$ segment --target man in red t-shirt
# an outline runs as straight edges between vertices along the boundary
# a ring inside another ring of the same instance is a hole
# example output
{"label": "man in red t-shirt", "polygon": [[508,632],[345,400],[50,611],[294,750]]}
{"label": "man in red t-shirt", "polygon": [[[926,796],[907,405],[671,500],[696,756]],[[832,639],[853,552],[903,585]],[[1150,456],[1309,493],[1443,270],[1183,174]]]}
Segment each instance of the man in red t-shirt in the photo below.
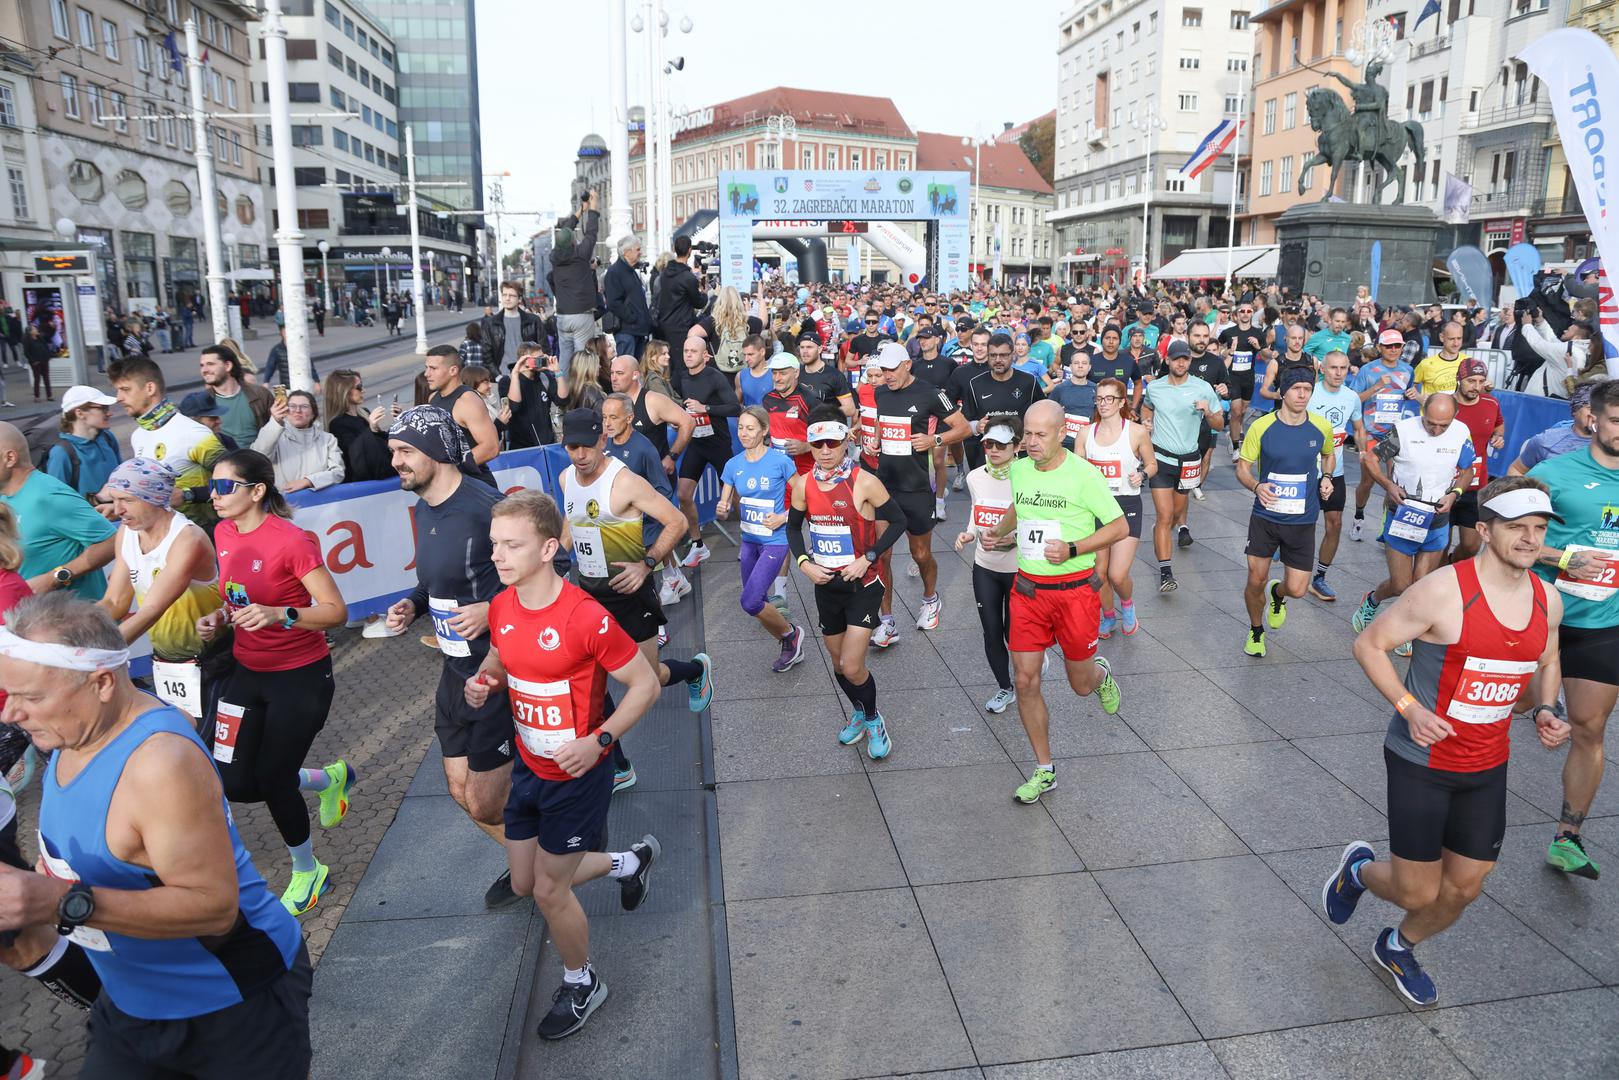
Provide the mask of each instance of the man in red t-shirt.
{"label": "man in red t-shirt", "polygon": [[1469,489],[1457,499],[1451,511],[1451,524],[1457,528],[1458,541],[1448,560],[1453,563],[1463,561],[1477,554],[1481,543],[1480,535],[1475,527],[1478,522],[1478,493],[1488,481],[1488,454],[1505,445],[1506,429],[1502,411],[1496,399],[1484,390],[1488,382],[1488,369],[1482,360],[1466,357],[1459,366],[1455,397],[1457,402],[1456,419],[1465,424],[1470,433],[1477,459],[1473,482]]}
{"label": "man in red t-shirt", "polygon": [[[648,873],[661,848],[651,833],[622,853],[591,851],[604,831],[614,781],[609,748],[643,717],[660,693],[658,676],[625,631],[586,592],[557,575],[553,566],[563,528],[562,514],[550,496],[528,489],[491,506],[492,560],[506,588],[491,599],[489,613],[490,650],[478,672],[466,681],[467,704],[480,709],[490,694],[504,687],[511,697],[518,752],[504,818],[512,891],[535,898],[564,965],[564,981],[537,1033],[553,1040],[577,1031],[607,996],[606,985],[589,964],[587,918],[572,888],[605,875],[620,880],[623,909],[638,908],[648,891]],[[608,674],[627,688],[609,720],[602,716]]]}

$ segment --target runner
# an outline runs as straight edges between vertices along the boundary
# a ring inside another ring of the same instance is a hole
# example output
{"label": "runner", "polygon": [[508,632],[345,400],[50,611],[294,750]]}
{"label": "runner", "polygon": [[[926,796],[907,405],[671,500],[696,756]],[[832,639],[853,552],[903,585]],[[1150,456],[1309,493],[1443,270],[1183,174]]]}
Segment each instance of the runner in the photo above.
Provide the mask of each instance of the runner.
{"label": "runner", "polygon": [[[943,340],[943,332],[936,327],[925,326],[918,331],[917,346],[913,353],[913,375],[918,379],[940,389],[947,387],[956,367],[953,361],[941,354],[940,345]],[[943,520],[937,512],[938,508],[943,502],[942,496],[949,490],[949,464],[952,448],[941,446],[932,449],[933,475],[932,486],[936,496],[936,516]],[[862,430],[868,404],[874,409],[874,402],[867,403],[863,386],[858,393]],[[874,456],[866,465],[870,468],[876,469],[876,460]],[[866,365],[867,372],[873,369],[874,359]],[[958,452],[961,444],[954,444]],[[958,483],[954,490],[962,490]]]}
{"label": "runner", "polygon": [[300,768],[327,717],[335,690],[331,660],[324,631],[344,626],[348,609],[312,537],[291,522],[292,511],[276,487],[270,459],[252,449],[238,449],[216,460],[209,488],[220,523],[215,532],[223,606],[196,622],[202,642],[210,642],[230,626],[236,666],[220,692],[211,746],[226,796],[232,802],[264,802],[291,856],[292,875],[281,902],[293,916],[309,912],[329,888],[329,868],[313,856],[308,813],[299,791],[319,792],[321,828],[333,828],[346,816],[353,773],[342,758],[321,769]]}
{"label": "runner", "polygon": [[[1003,332],[997,332],[990,338],[987,369],[967,381],[961,401],[973,437],[966,440],[966,458],[974,469],[983,464],[984,456],[975,439],[984,429],[984,418],[994,412],[1011,412],[1020,415],[1032,403],[1044,398],[1042,378],[1014,367],[1015,349],[1012,337]],[[935,516],[943,520],[944,500],[939,497],[936,501]]]}
{"label": "runner", "polygon": [[1133,412],[1140,413],[1142,397],[1145,389],[1145,376],[1149,373],[1144,370],[1127,354],[1120,352],[1120,332],[1117,325],[1110,323],[1103,327],[1099,337],[1100,351],[1091,353],[1090,379],[1094,384],[1108,378],[1118,379],[1131,388],[1131,407]]}
{"label": "runner", "polygon": [[[921,578],[923,596],[916,623],[917,629],[930,631],[937,628],[943,599],[937,594],[938,565],[931,551],[930,535],[936,523],[937,504],[928,492],[932,450],[966,440],[971,431],[960,410],[945,392],[913,377],[910,360],[902,345],[887,342],[876,357],[884,382],[874,395],[879,425],[879,480],[905,517],[910,553]],[[889,644],[896,635],[891,617],[883,620],[880,636],[889,638]],[[968,371],[972,365],[963,365],[957,373]]]}
{"label": "runner", "polygon": [[1085,433],[1091,423],[1096,410],[1096,397],[1100,388],[1090,380],[1090,356],[1083,352],[1075,352],[1071,356],[1066,373],[1060,381],[1055,381],[1046,392],[1046,396],[1062,405],[1065,412],[1065,447],[1083,454]]}
{"label": "runner", "polygon": [[[810,351],[801,344],[798,353],[801,369],[798,376],[798,385],[812,390],[822,400],[839,405],[848,420],[852,420],[856,414],[856,407],[849,379],[845,373],[823,359],[818,350]],[[857,372],[863,369],[855,368]]]}
{"label": "runner", "polygon": [[1010,468],[1021,443],[1022,423],[1016,413],[994,413],[986,416],[982,443],[987,463],[969,473],[967,483],[970,500],[969,527],[955,538],[954,547],[959,553],[967,544],[975,544],[972,574],[973,591],[984,637],[985,656],[999,689],[983,706],[988,712],[1000,714],[1015,700],[1007,645],[1008,605],[1017,566],[1016,541],[1010,537],[992,538],[988,535],[1011,505]]}
{"label": "runner", "polygon": [[1094,693],[1106,714],[1117,714],[1121,696],[1106,659],[1096,655],[1100,608],[1094,570],[1096,553],[1123,538],[1128,531],[1122,512],[1098,469],[1062,446],[1066,419],[1059,403],[1044,400],[1029,407],[1024,418],[1023,446],[1028,456],[1010,465],[1011,507],[987,535],[997,539],[1016,533],[1018,571],[1010,599],[1008,637],[1020,716],[1036,760],[1035,772],[1013,794],[1018,803],[1033,804],[1057,783],[1049,741],[1049,711],[1042,693],[1041,670],[1046,648],[1060,644],[1069,685],[1080,697]]}
{"label": "runner", "polygon": [[106,613],[66,592],[26,600],[13,609],[0,636],[0,680],[10,692],[5,714],[52,756],[43,773],[38,825],[41,874],[0,865],[0,932],[44,926],[53,937],[83,946],[102,984],[89,1020],[89,1043],[79,1074],[99,1078],[211,1075],[258,1080],[303,1080],[312,1065],[307,1011],[313,973],[295,921],[275,900],[239,839],[217,774],[188,716],[138,691],[129,679],[125,641]]}
{"label": "runner", "polygon": [[687,553],[678,561],[682,567],[695,568],[711,556],[702,539],[695,506],[696,488],[705,471],[711,466],[718,477],[731,455],[731,440],[727,420],[738,415],[741,407],[729,378],[711,364],[706,345],[702,338],[688,338],[684,344],[683,357],[686,374],[682,383],[683,405],[693,424],[690,441],[680,461],[678,486],[680,505],[686,519],[684,532],[690,541]]}
{"label": "runner", "polygon": [[1240,455],[1245,411],[1255,389],[1253,367],[1255,357],[1265,348],[1263,332],[1252,324],[1254,305],[1247,301],[1237,304],[1235,325],[1226,328],[1219,334],[1218,341],[1226,361],[1231,405],[1229,431],[1232,448],[1232,465],[1236,464]]}
{"label": "runner", "polygon": [[1159,468],[1147,429],[1136,421],[1129,407],[1125,384],[1118,379],[1105,379],[1095,387],[1096,422],[1084,428],[1083,456],[1101,472],[1127,523],[1127,534],[1097,553],[1097,573],[1101,576],[1099,637],[1109,638],[1117,626],[1127,636],[1137,632],[1138,620],[1133,601],[1133,581],[1130,574],[1142,529],[1141,486],[1149,482]]}
{"label": "runner", "polygon": [[[1296,368],[1282,375],[1280,407],[1256,419],[1245,436],[1237,470],[1238,482],[1255,494],[1246,546],[1247,568],[1244,601],[1251,624],[1243,652],[1256,657],[1266,656],[1266,629],[1279,630],[1287,619],[1286,600],[1304,596],[1310,580],[1315,546],[1315,525],[1323,500],[1334,490],[1332,479],[1335,457],[1332,425],[1322,414],[1308,410],[1315,382],[1309,372]],[[1267,580],[1274,557],[1283,562],[1283,578]]]}
{"label": "runner", "polygon": [[[1439,569],[1414,584],[1399,601],[1380,614],[1355,643],[1355,656],[1372,683],[1394,707],[1384,744],[1391,859],[1381,863],[1364,840],[1350,843],[1321,891],[1324,912],[1335,925],[1348,922],[1365,890],[1406,910],[1400,925],[1381,930],[1373,954],[1405,998],[1421,1006],[1437,1002],[1436,986],[1413,954],[1417,945],[1448,928],[1478,895],[1498,858],[1505,833],[1509,736],[1513,711],[1527,698],[1537,703],[1532,716],[1540,742],[1550,750],[1569,739],[1570,727],[1556,706],[1559,681],[1558,632],[1563,600],[1528,572],[1542,554],[1548,521],[1557,516],[1541,482],[1503,477],[1481,492],[1479,530],[1483,545],[1479,557]],[[1403,680],[1386,653],[1406,640],[1414,643],[1412,659]]]}
{"label": "runner", "polygon": [[[1173,575],[1171,538],[1175,522],[1185,516],[1189,491],[1203,482],[1201,432],[1205,419],[1211,429],[1223,429],[1225,421],[1215,389],[1203,380],[1190,376],[1191,350],[1185,343],[1173,342],[1167,355],[1168,376],[1148,381],[1143,401],[1152,429],[1152,446],[1159,465],[1149,482],[1155,509],[1154,548],[1160,571],[1159,592],[1171,592],[1178,586]],[[1192,538],[1188,529],[1181,525],[1178,543],[1183,547],[1190,546]]]}
{"label": "runner", "polygon": [[[444,771],[450,796],[486,834],[499,843],[503,810],[511,787],[513,725],[509,707],[499,698],[482,710],[472,710],[464,701],[464,685],[478,670],[489,647],[489,604],[499,585],[489,546],[491,508],[502,499],[500,492],[483,484],[465,482],[458,464],[467,452],[452,416],[434,405],[410,408],[394,420],[388,434],[392,463],[404,490],[419,495],[412,512],[416,536],[416,585],[411,594],[388,608],[387,628],[402,632],[424,613],[430,616],[443,663],[434,700],[434,730],[442,752]],[[486,890],[484,903],[491,910],[516,902],[507,871]]]}
{"label": "runner", "polygon": [[[738,398],[744,407],[759,404],[773,385],[767,364],[770,354],[765,338],[761,335],[749,335],[743,342],[743,351],[744,366],[736,372],[735,382]],[[613,380],[614,389],[620,392],[629,392],[619,388],[619,380],[616,376]],[[616,374],[618,364],[615,359],[614,369]],[[816,353],[820,353],[817,338]]]}
{"label": "runner", "polygon": [[132,457],[158,461],[177,473],[176,487],[180,494],[179,510],[196,523],[211,531],[217,521],[209,500],[208,483],[212,465],[226,450],[213,430],[180,413],[176,404],[167,397],[164,374],[156,363],[145,357],[133,357],[110,364],[107,374],[119,402],[137,426],[129,435]]}
{"label": "runner", "polygon": [[[988,351],[991,332],[987,326],[977,325],[974,319],[967,317],[957,321],[959,336],[946,344],[943,354],[955,362],[956,368],[950,375],[946,384],[939,387],[959,408],[966,397],[966,387],[970,380],[988,369]],[[956,467],[956,474],[952,482],[952,490],[959,492],[965,490],[965,477],[969,467],[966,459],[965,442],[948,444],[947,454]]]}
{"label": "runner", "polygon": [[[695,429],[695,419],[675,400],[644,385],[641,368],[632,357],[614,357],[609,376],[613,392],[629,398],[634,432],[648,442],[664,474],[661,480],[655,479],[651,470],[633,469],[684,509],[678,501],[677,464]],[[672,554],[663,561],[659,600],[664,607],[673,606],[691,592],[692,586],[681,572],[680,564]],[[632,442],[622,429],[609,430],[608,453],[620,457],[614,448]],[[609,409],[604,401],[602,409],[605,428]],[[668,426],[675,427],[674,442],[669,441]],[[696,515],[694,503],[690,514]],[[648,526],[657,519],[648,519]]]}
{"label": "runner", "polygon": [[[866,667],[866,652],[878,622],[887,564],[883,557],[907,530],[907,513],[874,474],[857,466],[849,452],[848,429],[837,406],[822,405],[812,413],[807,437],[816,463],[810,474],[796,474],[792,479],[787,541],[798,569],[813,583],[820,628],[838,683],[852,706],[850,718],[837,737],[841,745],[852,746],[865,736],[870,760],[888,758],[893,745],[877,703],[876,679]],[[895,351],[910,364],[902,345],[886,343],[890,349],[878,355],[892,358]],[[806,548],[803,532],[807,520],[813,551]],[[880,517],[886,524],[879,535],[876,519]]]}
{"label": "runner", "polygon": [[[1379,604],[1402,594],[1411,583],[1428,575],[1440,564],[1449,541],[1449,511],[1467,486],[1475,466],[1475,453],[1465,425],[1455,422],[1455,398],[1447,393],[1434,393],[1423,402],[1421,414],[1398,422],[1377,443],[1375,453],[1366,457],[1363,464],[1388,495],[1380,541],[1384,543],[1389,576],[1363,598],[1350,620],[1357,634],[1374,618]],[[1402,644],[1397,655],[1409,655],[1410,644]]]}
{"label": "runner", "polygon": [[1480,535],[1474,527],[1478,519],[1478,494],[1488,481],[1488,457],[1491,452],[1504,447],[1506,439],[1506,425],[1499,403],[1486,389],[1489,379],[1487,366],[1480,359],[1468,357],[1459,364],[1456,390],[1457,418],[1468,428],[1477,456],[1475,473],[1467,491],[1460,496],[1452,510],[1451,521],[1457,530],[1457,545],[1448,558],[1454,563],[1473,557],[1479,551]]}
{"label": "runner", "polygon": [[808,472],[813,464],[806,438],[808,415],[824,400],[815,386],[804,383],[800,377],[800,359],[784,352],[772,357],[768,366],[774,384],[761,403],[768,417],[770,445],[789,456],[799,473]]}
{"label": "runner", "polygon": [[1453,393],[1456,389],[1461,362],[1467,358],[1461,353],[1464,335],[1462,325],[1453,321],[1444,324],[1440,331],[1438,352],[1423,359],[1415,365],[1414,384],[1407,392],[1409,399],[1418,400],[1436,392]]}
{"label": "runner", "polygon": [[[1199,319],[1188,332],[1188,346],[1191,351],[1188,371],[1191,376],[1211,385],[1219,396],[1220,409],[1225,412],[1230,410],[1228,374],[1220,354],[1210,350],[1211,333],[1207,324]],[[1216,437],[1212,428],[1205,419],[1200,425],[1198,446],[1201,452],[1201,476],[1205,481],[1210,473]],[[1177,522],[1186,538],[1190,539],[1188,505]],[[1188,493],[1199,502],[1204,500],[1203,486],[1201,482]]]}
{"label": "runner", "polygon": [[458,350],[452,345],[438,345],[428,350],[424,366],[427,385],[432,392],[427,402],[451,414],[461,429],[462,441],[469,453],[458,465],[466,474],[480,480],[492,488],[497,487],[488,463],[500,452],[499,436],[483,399],[460,380],[461,366]]}
{"label": "runner", "polygon": [[[553,563],[567,527],[555,502],[544,493],[525,489],[491,507],[490,537],[493,561],[503,588],[489,604],[490,647],[477,673],[465,683],[464,700],[472,710],[485,710],[491,693],[506,688],[518,738],[519,760],[513,764],[510,796],[504,809],[505,839],[513,892],[534,898],[564,967],[563,980],[536,1032],[544,1039],[558,1039],[578,1031],[607,998],[607,984],[590,966],[588,921],[573,888],[605,875],[619,880],[621,907],[636,910],[648,896],[650,871],[662,848],[651,833],[622,853],[589,851],[604,834],[614,778],[607,751],[641,719],[658,698],[658,678],[641,649],[589,594],[558,576]],[[609,720],[601,714],[609,674],[626,688]],[[579,439],[583,423],[576,409],[564,419],[564,431]]]}
{"label": "runner", "polygon": [[1569,400],[1570,420],[1531,437],[1522,444],[1517,457],[1508,469],[1508,475],[1524,475],[1541,462],[1560,455],[1584,450],[1589,447],[1595,428],[1595,423],[1591,405],[1592,394],[1599,383],[1586,383],[1576,387]]}
{"label": "runner", "polygon": [[197,622],[221,607],[215,547],[205,531],[171,507],[176,475],[158,462],[136,457],[117,466],[105,485],[120,523],[115,542],[116,558],[110,569],[108,591],[99,604],[118,624],[125,643],[133,645],[145,634],[152,648],[152,680],[156,696],[190,716],[201,734],[212,726],[220,690],[233,664],[228,636],[205,645],[198,634]]}
{"label": "runner", "polygon": [[771,667],[774,672],[783,673],[803,660],[803,629],[788,622],[784,613],[768,601],[780,594],[780,572],[786,560],[786,501],[790,479],[799,473],[790,457],[770,445],[770,417],[761,406],[747,406],[738,419],[738,435],[744,450],[730,459],[722,473],[723,486],[716,510],[717,519],[727,518],[733,505],[738,507],[741,523],[740,561],[743,586],[740,602],[744,612],[758,619],[762,627],[781,644],[781,654]]}
{"label": "runner", "polygon": [[1334,351],[1327,354],[1321,365],[1321,381],[1315,384],[1307,402],[1309,411],[1326,419],[1331,429],[1331,446],[1333,453],[1333,466],[1327,478],[1332,489],[1323,495],[1321,505],[1325,526],[1308,591],[1321,601],[1335,602],[1336,594],[1326,580],[1340,542],[1347,491],[1345,476],[1345,440],[1353,434],[1356,447],[1365,447],[1369,441],[1361,419],[1362,405],[1360,395],[1345,386],[1350,367],[1350,360],[1344,353]]}
{"label": "runner", "polygon": [[1399,330],[1390,329],[1382,332],[1378,339],[1378,358],[1364,365],[1348,379],[1347,385],[1358,394],[1362,403],[1362,422],[1368,437],[1364,443],[1357,437],[1357,446],[1362,462],[1361,476],[1355,492],[1355,510],[1350,539],[1357,542],[1363,539],[1365,509],[1374,485],[1373,475],[1363,462],[1373,451],[1373,443],[1385,435],[1400,420],[1415,414],[1416,406],[1404,394],[1414,381],[1414,370],[1401,357],[1405,340]]}
{"label": "runner", "polygon": [[[581,588],[611,614],[645,656],[663,686],[684,682],[688,690],[688,707],[699,714],[710,704],[713,686],[709,656],[700,652],[690,660],[658,659],[657,630],[666,622],[652,579],[652,569],[675,548],[683,523],[680,513],[646,481],[604,452],[605,437],[599,413],[577,408],[564,415],[563,442],[572,463],[559,476],[566,517],[562,541],[572,554]],[[642,525],[643,515],[655,518],[663,527],[652,547],[648,547]],[[693,380],[687,379],[687,391],[693,390]]]}
{"label": "runner", "polygon": [[1283,351],[1270,359],[1259,397],[1273,406],[1281,398],[1277,388],[1281,374],[1285,369],[1296,366],[1308,368],[1313,374],[1316,369],[1315,359],[1304,351],[1305,330],[1302,324],[1294,324],[1287,329]]}
{"label": "runner", "polygon": [[1604,737],[1608,718],[1619,698],[1619,392],[1619,380],[1596,384],[1589,407],[1594,419],[1594,433],[1589,448],[1552,457],[1533,468],[1528,476],[1549,486],[1556,515],[1548,529],[1536,574],[1556,585],[1566,610],[1561,633],[1561,673],[1573,739],[1563,771],[1563,802],[1556,836],[1548,850],[1548,862],[1559,870],[1595,880],[1601,870],[1583,849],[1582,827],[1600,785],[1604,768]]}

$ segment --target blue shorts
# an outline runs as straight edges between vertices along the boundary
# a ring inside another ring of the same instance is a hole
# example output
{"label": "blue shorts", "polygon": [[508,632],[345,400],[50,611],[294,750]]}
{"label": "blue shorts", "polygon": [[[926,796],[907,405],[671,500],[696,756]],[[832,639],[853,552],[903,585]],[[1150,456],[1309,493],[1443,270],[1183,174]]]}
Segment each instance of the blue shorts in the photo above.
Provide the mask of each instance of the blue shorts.
{"label": "blue shorts", "polygon": [[1388,530],[1393,518],[1393,509],[1386,507],[1382,530],[1378,539],[1400,554],[1413,557],[1422,552],[1443,551],[1449,543],[1450,523],[1448,515],[1437,515],[1425,539],[1419,542],[1390,536]]}
{"label": "blue shorts", "polygon": [[505,835],[508,840],[521,841],[537,838],[542,849],[556,856],[602,849],[615,772],[608,754],[597,765],[581,776],[570,780],[560,781],[538,777],[520,756],[514,760],[510,793],[504,812]]}

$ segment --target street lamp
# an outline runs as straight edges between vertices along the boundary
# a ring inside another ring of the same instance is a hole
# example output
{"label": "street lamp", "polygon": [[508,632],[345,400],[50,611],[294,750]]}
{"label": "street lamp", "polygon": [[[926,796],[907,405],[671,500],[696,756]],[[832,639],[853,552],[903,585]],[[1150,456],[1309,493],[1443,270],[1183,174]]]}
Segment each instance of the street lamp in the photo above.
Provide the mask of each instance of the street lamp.
{"label": "street lamp", "polygon": [[[982,147],[987,140],[980,140],[964,136],[961,140],[962,146],[969,148],[973,172],[973,185],[970,203],[970,219],[973,223],[969,235],[969,265],[973,264],[976,259],[976,242],[978,230],[984,223],[977,213],[977,209],[982,209],[979,198],[979,182]],[[979,268],[979,280],[982,281],[982,266]],[[986,249],[989,244],[986,238]]]}
{"label": "street lamp", "polygon": [[388,260],[391,258],[392,252],[391,247],[385,246],[380,249],[380,255],[383,261],[385,280],[385,286],[383,295],[379,300],[385,299],[392,292],[391,279],[391,268]]}
{"label": "street lamp", "polygon": [[[664,0],[641,0],[644,14],[638,14],[629,22],[632,31],[648,33],[647,68],[649,93],[652,99],[647,110],[647,125],[643,136],[647,210],[647,233],[654,251],[662,252],[668,245],[667,234],[672,233],[672,116],[670,112],[666,82],[667,75],[684,67],[684,57],[676,58],[677,63],[664,64],[663,39],[669,34],[670,18],[663,5]],[[689,16],[683,16],[677,26],[681,33],[690,35],[695,25]]]}
{"label": "street lamp", "polygon": [[1143,228],[1142,267],[1142,279],[1144,284],[1150,271],[1151,260],[1150,209],[1152,192],[1154,187],[1154,174],[1151,160],[1154,136],[1158,131],[1167,130],[1167,123],[1159,116],[1156,105],[1148,106],[1140,117],[1129,122],[1132,128],[1145,133],[1146,138],[1142,194],[1143,198],[1142,220]]}
{"label": "street lamp", "polygon": [[329,285],[329,278],[327,266],[327,256],[331,246],[327,240],[320,240],[317,245],[321,258],[322,269],[321,273],[322,279],[323,302],[328,311],[331,307],[331,299]]}

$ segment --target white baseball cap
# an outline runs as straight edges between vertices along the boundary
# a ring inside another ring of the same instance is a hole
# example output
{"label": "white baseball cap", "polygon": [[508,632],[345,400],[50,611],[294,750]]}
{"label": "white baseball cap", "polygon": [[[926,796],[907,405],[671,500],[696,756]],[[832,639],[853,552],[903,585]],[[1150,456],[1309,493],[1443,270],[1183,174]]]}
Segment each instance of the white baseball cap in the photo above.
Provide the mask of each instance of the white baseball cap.
{"label": "white baseball cap", "polygon": [[903,363],[911,359],[905,347],[895,342],[885,342],[879,348],[876,354],[876,361],[879,368],[886,370],[896,369]]}
{"label": "white baseball cap", "polygon": [[65,414],[86,405],[96,405],[107,407],[117,404],[117,399],[102,393],[94,388],[86,385],[76,385],[69,388],[63,395],[61,402],[61,410]]}

